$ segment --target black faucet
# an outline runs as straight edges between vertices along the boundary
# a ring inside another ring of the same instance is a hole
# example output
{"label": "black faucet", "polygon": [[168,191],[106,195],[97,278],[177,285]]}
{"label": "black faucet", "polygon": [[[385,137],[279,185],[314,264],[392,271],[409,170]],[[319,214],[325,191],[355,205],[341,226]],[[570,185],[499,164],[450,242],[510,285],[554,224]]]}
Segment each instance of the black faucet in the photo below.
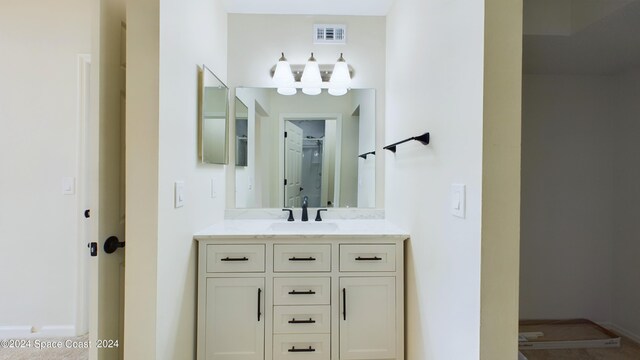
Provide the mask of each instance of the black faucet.
{"label": "black faucet", "polygon": [[308,203],[308,196],[304,196],[303,198],[302,205],[302,216],[301,221],[305,222],[308,221],[308,209],[307,211]]}
{"label": "black faucet", "polygon": [[321,215],[321,211],[327,211],[327,209],[318,209],[317,212],[316,216],[315,221],[322,221]]}
{"label": "black faucet", "polygon": [[282,209],[282,211],[287,211],[289,212],[288,221],[294,221],[293,212],[293,210],[291,209]]}

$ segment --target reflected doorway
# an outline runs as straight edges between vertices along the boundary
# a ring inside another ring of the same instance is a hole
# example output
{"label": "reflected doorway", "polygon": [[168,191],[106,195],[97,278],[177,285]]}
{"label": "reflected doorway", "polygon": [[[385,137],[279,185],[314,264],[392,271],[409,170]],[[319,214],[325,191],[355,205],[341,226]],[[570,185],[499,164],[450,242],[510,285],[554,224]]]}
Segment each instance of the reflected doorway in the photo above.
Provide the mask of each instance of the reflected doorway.
{"label": "reflected doorway", "polygon": [[302,199],[307,195],[309,207],[333,207],[335,203],[336,191],[335,187],[336,165],[336,120],[328,119],[286,119],[285,124],[286,133],[284,151],[285,166],[284,171],[284,206],[297,207],[302,206]]}

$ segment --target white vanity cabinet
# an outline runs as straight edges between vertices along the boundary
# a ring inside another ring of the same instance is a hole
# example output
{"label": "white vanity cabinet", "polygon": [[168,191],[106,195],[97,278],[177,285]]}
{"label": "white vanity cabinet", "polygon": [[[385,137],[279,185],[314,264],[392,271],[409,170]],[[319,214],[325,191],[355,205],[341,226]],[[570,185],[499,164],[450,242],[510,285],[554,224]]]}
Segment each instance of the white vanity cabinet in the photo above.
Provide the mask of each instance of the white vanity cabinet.
{"label": "white vanity cabinet", "polygon": [[206,299],[205,341],[205,359],[220,360],[264,360],[264,343],[265,327],[263,302],[264,292],[264,278],[206,278]]}
{"label": "white vanity cabinet", "polygon": [[219,235],[197,235],[198,245],[198,320],[197,360],[404,360],[404,303],[403,244],[407,236],[401,235],[333,236],[325,235],[240,236],[236,234],[232,236]]}

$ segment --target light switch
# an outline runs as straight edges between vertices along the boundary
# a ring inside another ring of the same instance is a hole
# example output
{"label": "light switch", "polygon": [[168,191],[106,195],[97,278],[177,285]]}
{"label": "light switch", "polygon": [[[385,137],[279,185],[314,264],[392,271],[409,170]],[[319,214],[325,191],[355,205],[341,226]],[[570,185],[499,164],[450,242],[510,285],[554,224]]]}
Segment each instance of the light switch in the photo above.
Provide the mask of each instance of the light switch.
{"label": "light switch", "polygon": [[451,184],[451,203],[450,208],[451,214],[457,217],[465,218],[466,202],[466,193],[465,188],[467,187],[463,184]]}
{"label": "light switch", "polygon": [[216,198],[216,193],[215,182],[215,178],[211,178],[210,187],[210,197],[212,198]]}
{"label": "light switch", "polygon": [[184,206],[184,182],[182,181],[177,181],[175,182],[174,195],[174,206],[175,208],[179,208]]}
{"label": "light switch", "polygon": [[75,193],[75,178],[71,177],[64,177],[62,180],[62,191],[63,195],[74,195]]}

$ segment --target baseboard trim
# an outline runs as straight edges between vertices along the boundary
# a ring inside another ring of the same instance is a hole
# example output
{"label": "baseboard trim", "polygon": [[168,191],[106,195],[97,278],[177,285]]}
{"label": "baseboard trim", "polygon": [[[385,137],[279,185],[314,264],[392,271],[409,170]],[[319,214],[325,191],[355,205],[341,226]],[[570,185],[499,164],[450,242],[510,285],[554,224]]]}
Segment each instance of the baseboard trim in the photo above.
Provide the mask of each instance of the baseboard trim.
{"label": "baseboard trim", "polygon": [[0,326],[0,339],[23,338],[42,338],[65,337],[74,337],[77,335],[75,326],[71,325],[50,325],[39,327],[27,326]]}
{"label": "baseboard trim", "polygon": [[608,322],[601,322],[603,323],[598,323],[602,326],[609,329],[634,341],[640,344],[640,335],[634,333],[624,328],[612,323]]}

